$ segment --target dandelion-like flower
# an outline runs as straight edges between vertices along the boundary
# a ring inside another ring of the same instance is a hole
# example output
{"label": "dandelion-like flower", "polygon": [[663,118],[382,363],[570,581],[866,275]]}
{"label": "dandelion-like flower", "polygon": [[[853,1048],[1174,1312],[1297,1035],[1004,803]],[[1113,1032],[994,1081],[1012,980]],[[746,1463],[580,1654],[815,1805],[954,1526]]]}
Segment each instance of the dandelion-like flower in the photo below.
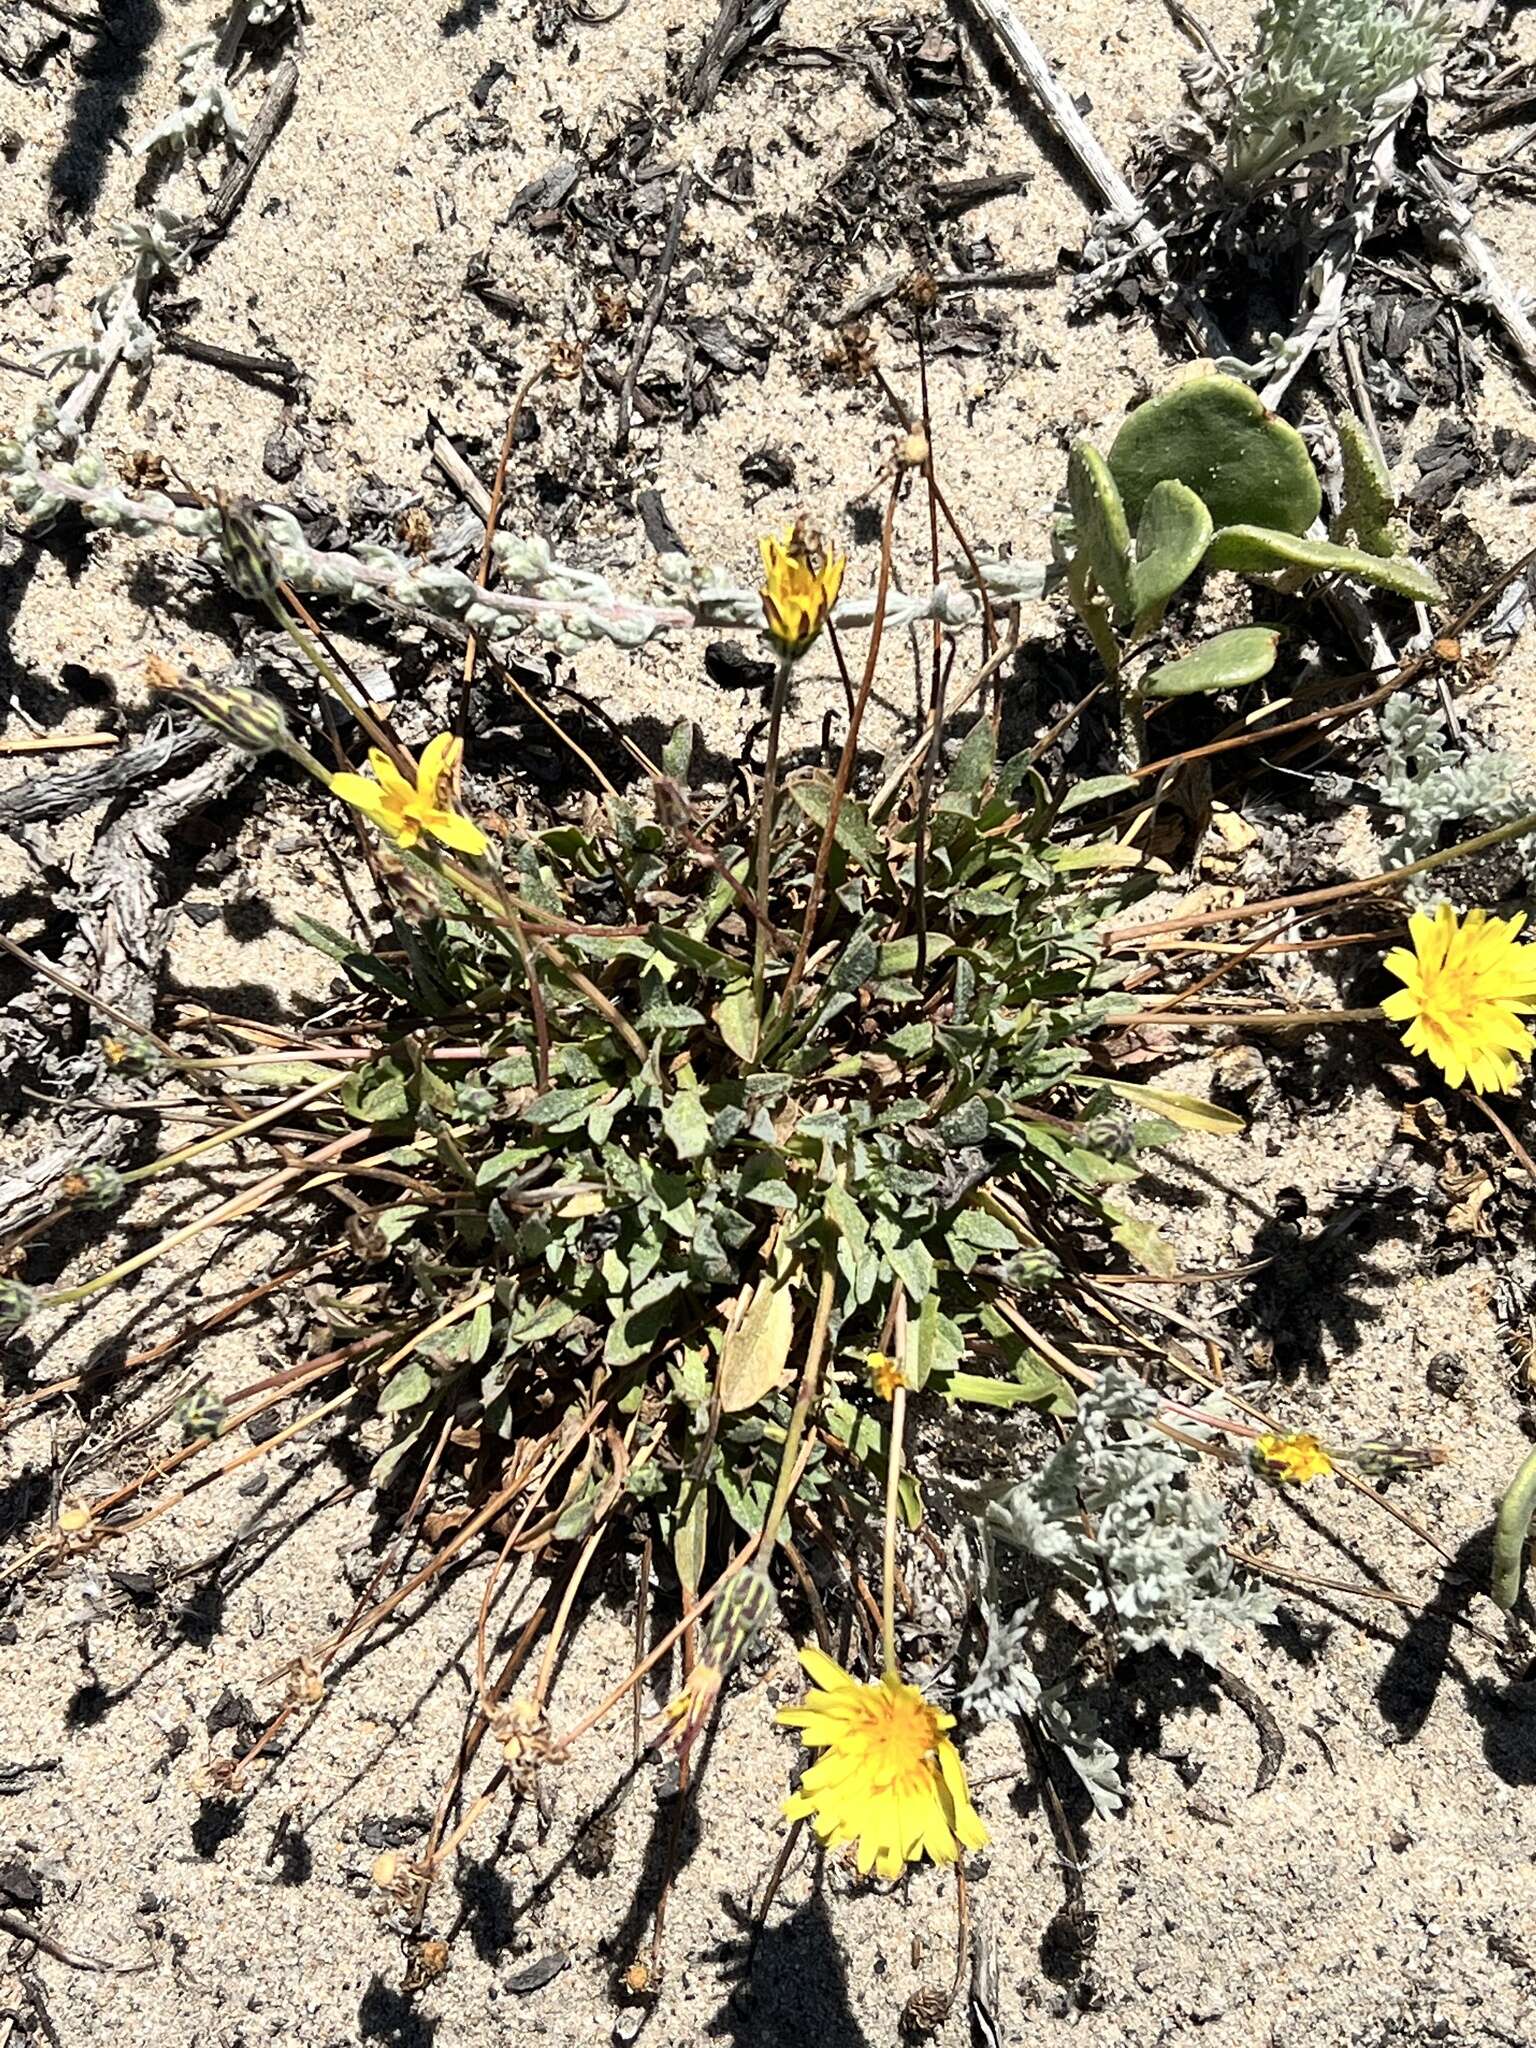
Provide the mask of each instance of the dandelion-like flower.
{"label": "dandelion-like flower", "polygon": [[832,554],[798,522],[780,539],[766,535],[759,541],[765,578],[761,593],[769,634],[778,650],[789,659],[799,658],[819,635],[839,595],[846,562],[844,557]]}
{"label": "dandelion-like flower", "polygon": [[799,1729],[806,1746],[826,1752],[805,1774],[783,1810],[789,1820],[810,1818],[823,1845],[855,1844],[858,1870],[890,1880],[925,1855],[942,1864],[955,1861],[963,1849],[979,1850],[990,1838],[971,1802],[959,1753],[946,1734],[955,1718],[932,1707],[919,1689],[888,1671],[877,1685],[859,1683],[819,1649],[801,1649],[800,1661],[816,1684],[800,1706],[779,1711],[778,1722]]}
{"label": "dandelion-like flower", "polygon": [[898,1388],[910,1387],[910,1383],[895,1360],[885,1353],[876,1351],[868,1354],[866,1364],[872,1388],[877,1398],[884,1401],[893,1401]]}
{"label": "dandelion-like flower", "polygon": [[1267,1477],[1289,1484],[1306,1484],[1317,1478],[1329,1476],[1335,1469],[1334,1460],[1314,1435],[1303,1431],[1283,1434],[1268,1433],[1258,1438],[1253,1447],[1252,1460],[1255,1469]]}
{"label": "dandelion-like flower", "polygon": [[1384,966],[1406,984],[1382,1002],[1383,1015],[1408,1025],[1403,1041],[1411,1053],[1429,1056],[1454,1088],[1469,1080],[1476,1093],[1507,1091],[1520,1079],[1519,1061],[1536,1054],[1536,1041],[1520,1019],[1536,1012],[1536,947],[1517,943],[1525,918],[1499,919],[1475,908],[1462,921],[1450,904],[1441,904],[1433,916],[1421,912],[1410,919],[1411,948],[1397,948],[1385,955]]}
{"label": "dandelion-like flower", "polygon": [[462,759],[463,741],[447,733],[434,738],[424,750],[414,785],[381,749],[369,749],[370,776],[345,771],[331,776],[331,792],[364,812],[402,849],[414,848],[428,835],[455,850],[472,855],[484,854],[489,843],[479,828],[452,807],[452,792]]}

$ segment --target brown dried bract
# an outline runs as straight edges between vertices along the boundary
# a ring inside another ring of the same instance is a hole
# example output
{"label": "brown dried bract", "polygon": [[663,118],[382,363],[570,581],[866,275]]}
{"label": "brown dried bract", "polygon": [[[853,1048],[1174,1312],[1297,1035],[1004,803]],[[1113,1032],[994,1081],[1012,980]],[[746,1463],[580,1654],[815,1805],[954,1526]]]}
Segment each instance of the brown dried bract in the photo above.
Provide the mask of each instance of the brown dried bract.
{"label": "brown dried bract", "polygon": [[872,374],[879,356],[870,328],[866,323],[856,322],[840,329],[823,354],[824,368],[853,382],[863,381]]}
{"label": "brown dried bract", "polygon": [[397,530],[402,544],[407,552],[422,559],[429,554],[435,539],[432,521],[424,507],[413,505],[402,512],[397,523]]}

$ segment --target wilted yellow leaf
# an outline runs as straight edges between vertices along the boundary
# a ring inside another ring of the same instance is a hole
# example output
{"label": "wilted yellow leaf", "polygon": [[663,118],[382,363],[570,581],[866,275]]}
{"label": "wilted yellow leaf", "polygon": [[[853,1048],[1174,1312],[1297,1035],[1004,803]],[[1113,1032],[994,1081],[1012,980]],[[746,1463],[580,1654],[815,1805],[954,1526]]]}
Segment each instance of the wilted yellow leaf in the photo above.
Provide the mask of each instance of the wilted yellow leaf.
{"label": "wilted yellow leaf", "polygon": [[790,1287],[767,1277],[759,1283],[748,1309],[726,1336],[717,1373],[721,1408],[726,1415],[747,1410],[781,1383],[793,1335],[794,1311]]}

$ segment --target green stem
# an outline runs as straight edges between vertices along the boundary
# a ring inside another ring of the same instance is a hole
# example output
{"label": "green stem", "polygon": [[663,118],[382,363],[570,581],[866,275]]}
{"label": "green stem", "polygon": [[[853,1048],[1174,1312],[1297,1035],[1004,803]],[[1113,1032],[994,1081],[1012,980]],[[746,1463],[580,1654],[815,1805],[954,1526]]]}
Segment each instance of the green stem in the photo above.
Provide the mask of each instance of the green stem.
{"label": "green stem", "polygon": [[755,1016],[760,1021],[763,1013],[768,934],[768,906],[772,859],[772,844],[781,728],[793,659],[787,654],[781,654],[771,700],[767,746],[760,801],[755,868],[756,901],[762,917],[755,930],[752,989]]}
{"label": "green stem", "polygon": [[151,1179],[298,1111],[338,1088],[348,1076],[345,1071],[285,1100],[277,1106],[253,1116],[123,1174],[123,1183],[131,1184]]}
{"label": "green stem", "polygon": [[796,1481],[798,1459],[808,1420],[818,1398],[836,1284],[835,1253],[826,1252],[816,1308],[806,1359],[785,1439],[776,1486],[756,1550],[754,1562],[759,1567],[767,1567]]}
{"label": "green stem", "polygon": [[[899,1383],[894,1392],[889,1428],[890,1432],[885,1505],[882,1587],[882,1639],[885,1675],[899,1676],[894,1627],[894,1598],[897,1524],[907,1388]],[[897,1359],[899,1369],[904,1370],[905,1358],[904,1330],[898,1330]]]}
{"label": "green stem", "polygon": [[1254,1012],[1193,1012],[1183,1015],[1176,1009],[1155,1007],[1147,1010],[1110,1013],[1104,1020],[1106,1026],[1124,1027],[1153,1021],[1162,1024],[1215,1028],[1222,1026],[1272,1028],[1309,1027],[1333,1024],[1356,1024],[1382,1020],[1380,1008],[1373,1007]]}
{"label": "green stem", "polygon": [[354,1131],[329,1143],[310,1156],[265,1178],[256,1187],[236,1196],[92,1280],[40,1297],[39,1307],[62,1307],[87,1299],[146,1266],[210,1228],[231,1221],[263,1205],[285,1185],[327,1165],[372,1134],[367,1131]]}
{"label": "green stem", "polygon": [[281,603],[274,599],[269,605],[271,613],[294,644],[321,676],[333,694],[367,735],[402,769],[410,768],[414,780],[414,767],[398,745],[377,721],[369,708],[349,688],[310,637],[294,620]]}

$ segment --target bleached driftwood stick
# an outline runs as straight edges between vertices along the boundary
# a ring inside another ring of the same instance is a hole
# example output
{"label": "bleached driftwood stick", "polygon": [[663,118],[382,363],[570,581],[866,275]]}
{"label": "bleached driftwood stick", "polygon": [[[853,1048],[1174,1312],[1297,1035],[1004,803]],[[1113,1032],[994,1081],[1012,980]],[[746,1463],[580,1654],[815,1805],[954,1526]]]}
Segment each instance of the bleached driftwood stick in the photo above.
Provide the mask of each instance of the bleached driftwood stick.
{"label": "bleached driftwood stick", "polygon": [[1505,279],[1485,241],[1474,227],[1471,211],[1456,195],[1436,165],[1427,158],[1419,165],[1419,176],[1434,202],[1437,224],[1467,269],[1474,275],[1489,306],[1504,329],[1507,341],[1527,373],[1536,378],[1536,326],[1520,293]]}
{"label": "bleached driftwood stick", "polygon": [[[966,4],[989,28],[1017,68],[1052,125],[1094,187],[1107,211],[1123,224],[1155,276],[1166,286],[1168,275],[1162,238],[1146,217],[1144,209],[1053,72],[1050,64],[1007,0],[966,0]],[[1199,354],[1214,357],[1229,353],[1224,340],[1204,306],[1185,292],[1178,292],[1171,307]]]}

